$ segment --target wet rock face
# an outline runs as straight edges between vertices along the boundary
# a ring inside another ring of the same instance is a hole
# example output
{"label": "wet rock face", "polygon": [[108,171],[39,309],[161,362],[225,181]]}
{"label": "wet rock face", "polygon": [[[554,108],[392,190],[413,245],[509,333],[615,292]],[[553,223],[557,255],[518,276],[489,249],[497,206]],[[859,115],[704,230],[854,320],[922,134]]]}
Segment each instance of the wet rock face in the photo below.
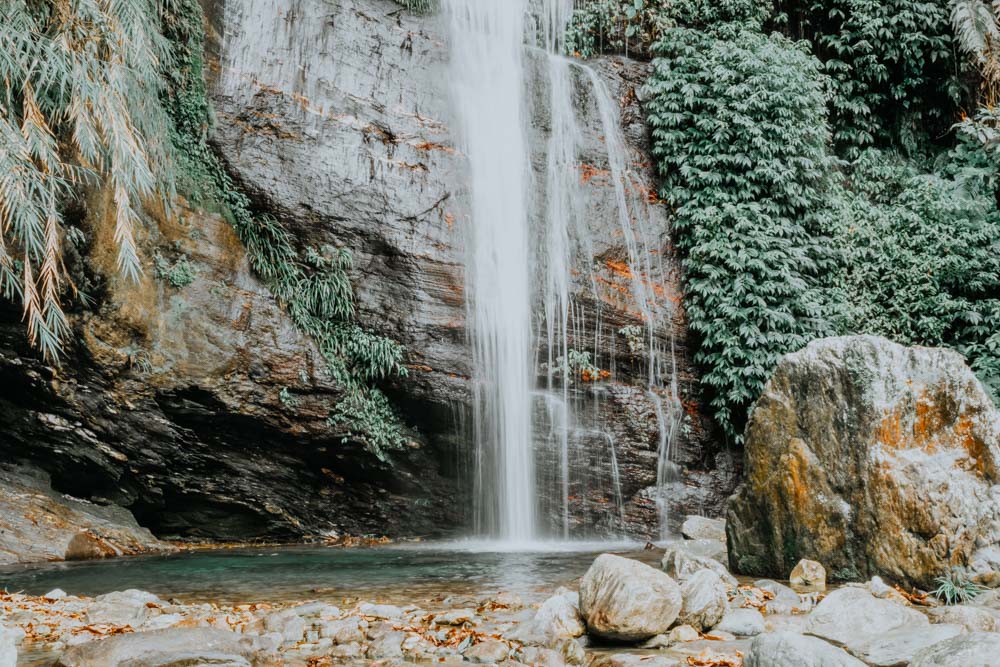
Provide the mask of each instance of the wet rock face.
{"label": "wet rock face", "polygon": [[[264,287],[252,275],[239,242],[223,218],[185,210],[177,219],[158,220],[141,243],[145,258],[158,252],[170,263],[185,254],[195,274],[193,283],[178,289],[157,276],[151,265],[137,285],[112,279],[94,292],[102,300],[97,311],[75,315],[77,339],[60,369],[45,367],[27,347],[19,315],[13,308],[0,316],[0,421],[3,425],[3,461],[25,461],[49,474],[54,489],[108,507],[124,507],[157,535],[223,540],[292,539],[324,534],[426,534],[457,520],[448,498],[454,491],[437,473],[439,464],[416,438],[388,466],[354,443],[344,441],[325,421],[339,394],[312,343],[298,332]],[[85,251],[92,266],[113,255],[97,241]]]}
{"label": "wet rock face", "polygon": [[[407,417],[447,460],[471,464],[472,438],[456,424],[470,413],[472,367],[466,307],[464,252],[469,230],[467,166],[450,128],[448,53],[442,17],[413,15],[389,0],[346,0],[332,5],[318,0],[227,2],[208,2],[220,41],[216,46],[218,66],[210,91],[219,122],[212,139],[244,186],[304,244],[343,243],[354,252],[359,317],[365,325],[400,341],[407,349],[410,377],[388,390]],[[580,180],[584,187],[586,251],[576,258],[586,268],[570,278],[574,308],[581,325],[569,345],[589,350],[595,343],[606,355],[594,363],[614,374],[600,393],[579,384],[568,391],[567,402],[588,405],[567,440],[574,453],[569,513],[572,534],[594,525],[598,533],[657,535],[655,494],[658,439],[657,407],[638,377],[649,365],[644,352],[630,353],[620,329],[641,323],[631,298],[630,276],[599,107],[589,75],[578,67],[572,72],[573,102],[581,117]],[[698,401],[680,295],[679,269],[668,247],[666,209],[654,206],[650,250],[663,266],[664,282],[651,287],[661,300],[678,304],[657,336],[660,348],[676,351],[677,376],[687,422],[673,446],[680,469],[664,496],[671,516],[680,517],[692,510],[720,514],[739,468],[728,455],[715,456],[709,424]],[[630,163],[642,180],[628,187],[650,193],[655,189],[646,151],[647,133],[636,92],[645,79],[647,65],[623,59],[608,59],[592,63],[618,103]],[[529,53],[532,166],[535,183],[545,183],[550,119],[547,65],[537,54]],[[552,415],[537,417],[539,469],[554,469],[552,443],[542,442]],[[541,508],[545,519],[560,522],[565,510],[558,499]],[[612,488],[610,445],[622,473],[616,490]],[[539,478],[541,489],[562,488],[558,482]],[[260,23],[259,16],[283,16],[282,21]],[[542,340],[539,359],[549,355]]]}
{"label": "wet rock face", "polygon": [[746,483],[730,502],[728,532],[731,565],[741,572],[785,576],[800,556],[821,561],[833,579],[855,579],[881,574],[890,581],[927,587],[952,567],[966,568],[972,578],[988,582],[996,573],[977,570],[1000,539],[1000,498],[997,494],[1000,453],[1000,415],[959,354],[941,349],[907,348],[873,336],[823,339],[782,360],[753,410],[746,432]]}
{"label": "wet rock face", "polygon": [[175,550],[172,546],[158,540],[147,530],[139,526],[128,512],[116,507],[103,507],[84,502],[53,492],[45,475],[31,470],[15,468],[10,470],[0,469],[0,563],[52,560],[82,560],[145,553],[165,553]]}
{"label": "wet rock face", "polygon": [[[297,246],[344,245],[353,251],[358,317],[364,326],[398,340],[406,346],[409,378],[385,389],[415,432],[387,465],[328,427],[326,416],[340,397],[311,341],[301,335],[250,270],[240,243],[221,217],[188,210],[176,218],[159,216],[142,241],[148,271],[137,286],[116,279],[109,238],[73,250],[74,280],[98,305],[73,317],[78,341],[59,370],[48,369],[27,348],[18,310],[0,304],[0,423],[4,423],[3,461],[25,461],[49,473],[54,489],[103,504],[125,507],[157,535],[223,540],[294,539],[325,534],[441,535],[469,525],[468,477],[474,444],[458,424],[467,423],[471,390],[463,263],[467,190],[464,160],[449,133],[445,43],[438,17],[417,17],[390,0],[208,0],[211,94],[217,123],[211,140],[257,208],[275,216],[293,233]],[[570,488],[572,523],[605,534],[657,535],[658,407],[637,377],[648,364],[643,352],[625,354],[620,328],[637,322],[620,265],[624,252],[597,107],[581,74],[576,99],[587,125],[581,178],[586,178],[595,280],[574,286],[583,338],[620,352],[598,363],[615,373],[602,387],[574,386],[569,394],[592,407],[569,439],[580,480],[597,469],[600,480]],[[729,453],[716,451],[697,396],[682,308],[678,307],[658,338],[662,348],[676,350],[677,377],[687,421],[674,447],[679,468],[664,495],[672,518],[693,512],[719,514],[737,478],[738,465]],[[621,120],[636,168],[648,174],[644,151],[646,130],[634,91],[644,80],[645,66],[620,58],[594,63],[621,106]],[[180,289],[157,277],[153,258],[158,254],[171,266],[185,256],[194,270],[194,282]],[[668,281],[657,288],[679,305],[679,279],[664,235],[653,248],[666,258]],[[620,491],[614,492],[607,442],[614,442]],[[533,144],[543,146],[548,130],[540,112]],[[542,513],[558,521],[564,508],[553,502]],[[105,203],[95,196],[87,215],[101,215]],[[532,155],[535,172],[544,168],[544,154]],[[597,428],[611,435],[593,448]],[[665,213],[658,209],[657,228],[665,234]],[[539,457],[553,453],[541,442]]]}

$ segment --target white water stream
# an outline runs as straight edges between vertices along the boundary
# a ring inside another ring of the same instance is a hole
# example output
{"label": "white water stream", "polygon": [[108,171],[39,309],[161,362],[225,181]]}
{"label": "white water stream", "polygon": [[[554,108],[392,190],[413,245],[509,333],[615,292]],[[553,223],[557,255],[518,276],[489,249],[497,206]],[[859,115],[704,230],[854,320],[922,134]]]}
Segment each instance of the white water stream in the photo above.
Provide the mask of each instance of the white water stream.
{"label": "white water stream", "polygon": [[[594,485],[609,487],[623,533],[623,497],[614,434],[579,425],[579,408],[600,412],[600,399],[582,400],[567,366],[572,356],[589,352],[591,363],[615,369],[615,349],[601,350],[602,316],[574,302],[575,283],[590,281],[591,303],[600,304],[588,220],[594,213],[581,172],[585,130],[574,93],[583,85],[595,101],[606,148],[607,178],[613,188],[614,220],[627,253],[632,307],[642,325],[649,399],[654,406],[660,433],[656,501],[665,527],[665,486],[673,480],[669,460],[682,414],[671,357],[656,347],[670,310],[654,289],[666,281],[656,231],[651,223],[650,205],[629,166],[628,149],[621,130],[618,104],[599,75],[586,65],[562,56],[562,40],[574,0],[444,0],[451,47],[450,92],[460,147],[468,158],[471,214],[467,254],[468,306],[475,373],[474,436],[477,444],[475,487],[476,533],[514,543],[572,536],[571,499]],[[548,91],[544,169],[532,169],[533,131],[529,110],[536,91]],[[583,479],[574,478],[573,467],[579,457],[594,457],[600,464]],[[614,341],[618,332],[610,331],[602,337]],[[545,383],[535,382],[540,370]]]}

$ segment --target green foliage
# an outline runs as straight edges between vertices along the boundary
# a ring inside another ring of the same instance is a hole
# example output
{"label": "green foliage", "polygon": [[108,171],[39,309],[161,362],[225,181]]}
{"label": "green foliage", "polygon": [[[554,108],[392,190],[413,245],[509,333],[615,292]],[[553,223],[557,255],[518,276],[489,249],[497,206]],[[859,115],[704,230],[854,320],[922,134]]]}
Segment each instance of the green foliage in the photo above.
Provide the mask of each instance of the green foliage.
{"label": "green foliage", "polygon": [[589,58],[601,53],[624,53],[643,56],[649,55],[651,46],[660,40],[666,30],[677,26],[697,28],[708,31],[723,30],[737,25],[742,29],[758,30],[770,12],[770,2],[766,0],[595,0],[586,3],[574,12],[566,33],[566,51],[583,58]]}
{"label": "green foliage", "polygon": [[994,177],[968,161],[976,154],[958,150],[938,173],[924,173],[899,158],[869,150],[853,165],[840,193],[831,199],[830,229],[844,260],[826,297],[838,311],[840,331],[878,334],[907,345],[949,346],[965,353],[985,384],[999,396],[1000,383],[1000,214],[997,210],[992,181]]}
{"label": "green foliage", "polygon": [[279,393],[279,400],[283,406],[294,409],[300,405],[300,399],[293,394],[288,387],[283,387]]}
{"label": "green foliage", "polygon": [[831,94],[830,106],[834,140],[840,153],[853,157],[867,145],[893,145],[914,153],[927,143],[944,135],[952,122],[961,93],[960,71],[956,62],[950,19],[950,0],[779,0],[778,5],[791,33],[808,39],[830,78]]}
{"label": "green foliage", "polygon": [[643,328],[637,325],[630,325],[620,328],[618,333],[625,338],[630,353],[635,354],[641,353],[645,348],[645,333]]}
{"label": "green foliage", "polygon": [[437,10],[439,6],[439,0],[395,0],[396,2],[404,7],[408,10],[420,14],[427,14]]}
{"label": "green foliage", "polygon": [[22,302],[29,336],[48,361],[56,362],[69,329],[60,304],[64,274],[61,257],[65,225],[62,208],[80,183],[104,185],[112,192],[114,205],[114,236],[118,249],[118,268],[124,276],[135,279],[141,271],[134,233],[141,224],[141,198],[170,190],[169,169],[156,168],[169,163],[164,142],[166,119],[158,98],[161,87],[158,65],[165,56],[165,43],[158,29],[156,5],[152,0],[53,0],[49,2],[6,0],[0,10],[0,295]]}
{"label": "green foliage", "polygon": [[229,219],[247,251],[251,267],[285,307],[298,328],[314,340],[327,363],[328,374],[344,388],[345,396],[331,414],[331,422],[362,442],[381,459],[404,443],[400,423],[384,394],[370,383],[391,376],[406,376],[402,347],[393,340],[367,332],[352,321],[354,314],[353,289],[348,276],[352,259],[347,249],[309,248],[300,256],[288,231],[270,215],[256,215],[248,197],[240,190],[207,142],[210,114],[204,83],[202,11],[197,0],[169,0],[164,6],[164,22],[173,52],[165,76],[168,82],[166,97],[174,128],[171,139],[184,158],[178,184],[198,205],[218,207]]}
{"label": "green foliage", "polygon": [[716,418],[730,438],[740,442],[746,412],[781,356],[827,330],[817,275],[833,266],[820,222],[830,162],[825,150],[828,139],[824,90],[819,63],[787,38],[742,31],[724,40],[688,29],[671,29],[661,41],[648,88],[647,114],[653,133],[653,149],[663,181],[661,195],[675,210],[674,235],[683,257],[687,289],[686,307],[691,329],[701,338],[696,360],[706,369],[702,377]]}
{"label": "green foliage", "polygon": [[593,364],[591,353],[570,348],[565,356],[561,355],[557,357],[553,364],[553,368],[549,368],[547,363],[541,364],[543,372],[553,371],[558,379],[567,384],[572,384],[576,378],[586,382],[593,382],[608,376],[608,371],[602,371]]}
{"label": "green foliage", "polygon": [[936,578],[934,582],[939,585],[931,594],[948,605],[969,603],[986,589],[968,580],[960,571],[956,570],[946,575]]}
{"label": "green foliage", "polygon": [[161,255],[158,253],[154,255],[154,272],[156,277],[169,283],[172,287],[180,289],[189,285],[195,280],[196,274],[194,267],[189,262],[187,257],[183,255],[172,265]]}

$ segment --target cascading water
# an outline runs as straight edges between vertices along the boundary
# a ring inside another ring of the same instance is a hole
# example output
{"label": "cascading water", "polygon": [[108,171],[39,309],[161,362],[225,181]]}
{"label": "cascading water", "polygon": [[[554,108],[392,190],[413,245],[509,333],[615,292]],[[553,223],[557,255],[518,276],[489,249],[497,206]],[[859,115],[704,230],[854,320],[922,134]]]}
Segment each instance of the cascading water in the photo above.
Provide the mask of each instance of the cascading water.
{"label": "cascading water", "polygon": [[[671,480],[669,460],[681,413],[673,367],[666,363],[659,337],[669,312],[656,290],[664,281],[658,230],[652,228],[649,202],[637,176],[631,172],[615,100],[595,70],[562,55],[564,34],[574,0],[445,0],[452,52],[450,89],[460,144],[469,162],[471,215],[467,253],[468,305],[475,369],[476,513],[478,533],[516,542],[543,537],[569,538],[574,531],[571,501],[591,491],[615,503],[618,532],[624,532],[623,495],[614,436],[602,422],[600,395],[581,388],[580,367],[605,363],[615,370],[615,350],[602,349],[601,340],[614,341],[617,330],[604,331],[589,226],[595,211],[586,178],[581,179],[586,128],[578,106],[580,89],[590,94],[600,123],[607,184],[613,188],[611,208],[624,248],[634,317],[641,325],[647,363],[643,373],[660,430],[656,501],[665,526],[663,490]],[[531,126],[532,104],[543,111],[543,132]],[[536,362],[546,381],[535,389]],[[575,301],[582,289],[588,306]]]}
{"label": "cascading water", "polygon": [[512,541],[535,538],[535,505],[531,410],[531,310],[527,175],[529,167],[524,119],[524,81],[522,64],[526,0],[445,0],[453,51],[450,83],[460,145],[468,159],[472,221],[467,266],[475,375],[475,437],[479,447],[476,486],[478,532]]}

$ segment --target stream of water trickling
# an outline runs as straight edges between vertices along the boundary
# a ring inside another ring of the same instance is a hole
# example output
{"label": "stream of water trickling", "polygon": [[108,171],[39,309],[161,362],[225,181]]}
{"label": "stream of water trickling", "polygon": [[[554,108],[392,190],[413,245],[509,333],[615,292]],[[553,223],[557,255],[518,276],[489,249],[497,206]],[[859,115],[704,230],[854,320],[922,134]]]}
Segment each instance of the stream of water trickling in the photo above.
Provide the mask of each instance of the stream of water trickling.
{"label": "stream of water trickling", "polygon": [[[646,387],[659,430],[656,501],[661,513],[661,536],[666,534],[664,489],[674,479],[671,453],[682,416],[672,352],[659,342],[671,309],[656,289],[665,282],[660,233],[651,223],[650,202],[641,184],[643,177],[634,173],[620,125],[620,109],[603,79],[587,65],[563,56],[563,37],[573,9],[574,0],[443,0],[451,51],[449,88],[457,140],[468,161],[471,210],[466,257],[468,309],[475,378],[473,439],[477,445],[474,485],[476,534],[518,544],[551,537],[567,538],[595,534],[595,527],[571,518],[570,499],[595,492],[615,504],[619,526],[603,526],[600,534],[624,534],[623,494],[614,433],[600,419],[600,394],[586,396],[570,387],[581,366],[615,366],[615,349],[602,349],[602,340],[615,340],[619,331],[604,332],[589,219],[595,215],[587,178],[582,178],[585,124],[577,99],[582,88],[596,103],[613,203],[607,224],[615,227],[624,247],[631,301],[647,362]],[[600,462],[581,473],[578,459]],[[585,309],[576,297],[582,290],[591,306]]]}

